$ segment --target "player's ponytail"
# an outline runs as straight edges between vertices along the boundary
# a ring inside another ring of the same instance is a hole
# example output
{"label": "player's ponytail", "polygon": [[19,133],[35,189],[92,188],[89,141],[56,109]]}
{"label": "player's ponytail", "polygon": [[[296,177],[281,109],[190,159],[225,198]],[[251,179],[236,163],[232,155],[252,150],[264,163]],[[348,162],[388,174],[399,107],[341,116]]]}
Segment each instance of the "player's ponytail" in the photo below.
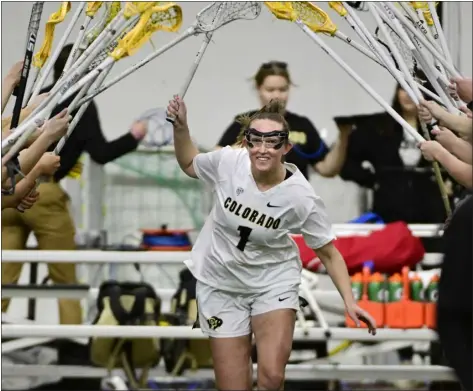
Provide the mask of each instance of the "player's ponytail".
{"label": "player's ponytail", "polygon": [[283,125],[283,130],[290,131],[289,126],[284,116],[284,105],[278,100],[272,99],[268,104],[264,106],[258,111],[251,116],[247,113],[240,116],[235,121],[241,125],[241,129],[237,139],[237,146],[242,146],[242,142],[244,138],[244,133],[250,126],[253,121],[260,119],[267,119],[279,123]]}

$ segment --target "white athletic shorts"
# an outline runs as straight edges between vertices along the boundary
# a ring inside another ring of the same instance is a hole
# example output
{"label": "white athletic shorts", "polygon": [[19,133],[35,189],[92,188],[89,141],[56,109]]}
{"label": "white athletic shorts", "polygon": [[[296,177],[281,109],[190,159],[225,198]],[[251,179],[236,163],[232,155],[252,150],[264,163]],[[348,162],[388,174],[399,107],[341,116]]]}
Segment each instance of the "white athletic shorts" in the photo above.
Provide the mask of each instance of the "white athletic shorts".
{"label": "white athletic shorts", "polygon": [[300,308],[299,303],[299,285],[295,285],[287,287],[280,287],[264,293],[258,294],[243,294],[223,291],[209,286],[201,282],[197,281],[196,294],[199,316],[199,322],[203,333],[208,336],[218,338],[237,337],[251,334],[251,317],[257,315],[280,309],[293,309],[297,311]]}

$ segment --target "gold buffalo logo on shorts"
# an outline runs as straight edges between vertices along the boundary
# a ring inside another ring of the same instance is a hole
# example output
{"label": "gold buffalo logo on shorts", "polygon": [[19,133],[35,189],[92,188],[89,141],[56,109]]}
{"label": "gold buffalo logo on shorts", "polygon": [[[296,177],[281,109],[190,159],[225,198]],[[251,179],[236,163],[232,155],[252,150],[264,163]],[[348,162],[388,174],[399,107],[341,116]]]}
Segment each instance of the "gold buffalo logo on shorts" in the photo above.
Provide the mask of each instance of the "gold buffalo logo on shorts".
{"label": "gold buffalo logo on shorts", "polygon": [[215,330],[220,327],[223,323],[222,319],[218,318],[219,317],[212,316],[211,318],[207,319],[207,322],[210,329]]}

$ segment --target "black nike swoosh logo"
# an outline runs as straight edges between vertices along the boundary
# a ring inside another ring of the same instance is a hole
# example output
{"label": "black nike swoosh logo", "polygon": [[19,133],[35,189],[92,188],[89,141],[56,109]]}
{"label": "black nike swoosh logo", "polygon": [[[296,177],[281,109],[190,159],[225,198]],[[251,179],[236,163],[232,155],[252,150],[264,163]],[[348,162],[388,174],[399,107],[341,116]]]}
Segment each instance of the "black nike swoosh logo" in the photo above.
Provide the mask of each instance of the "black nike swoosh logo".
{"label": "black nike swoosh logo", "polygon": [[280,298],[278,299],[280,303],[281,302],[286,300],[290,297],[284,297],[286,298]]}
{"label": "black nike swoosh logo", "polygon": [[269,201],[267,204],[267,207],[279,208],[281,206],[271,205]]}

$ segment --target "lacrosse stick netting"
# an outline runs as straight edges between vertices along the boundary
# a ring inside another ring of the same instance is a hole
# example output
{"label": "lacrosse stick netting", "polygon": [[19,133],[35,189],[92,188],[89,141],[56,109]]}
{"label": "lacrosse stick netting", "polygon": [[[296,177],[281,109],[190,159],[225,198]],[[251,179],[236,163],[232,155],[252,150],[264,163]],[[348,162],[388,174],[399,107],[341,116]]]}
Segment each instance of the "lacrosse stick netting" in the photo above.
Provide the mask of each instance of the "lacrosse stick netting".
{"label": "lacrosse stick netting", "polygon": [[203,9],[197,14],[195,22],[181,34],[172,41],[155,51],[138,63],[130,67],[110,81],[106,83],[101,87],[85,97],[78,103],[81,104],[93,98],[125,78],[151,61],[186,39],[194,35],[203,34],[214,31],[227,24],[239,20],[252,20],[257,18],[261,11],[261,4],[257,2],[225,2],[225,9],[214,25],[212,21],[215,16],[220,3],[213,3]]}

